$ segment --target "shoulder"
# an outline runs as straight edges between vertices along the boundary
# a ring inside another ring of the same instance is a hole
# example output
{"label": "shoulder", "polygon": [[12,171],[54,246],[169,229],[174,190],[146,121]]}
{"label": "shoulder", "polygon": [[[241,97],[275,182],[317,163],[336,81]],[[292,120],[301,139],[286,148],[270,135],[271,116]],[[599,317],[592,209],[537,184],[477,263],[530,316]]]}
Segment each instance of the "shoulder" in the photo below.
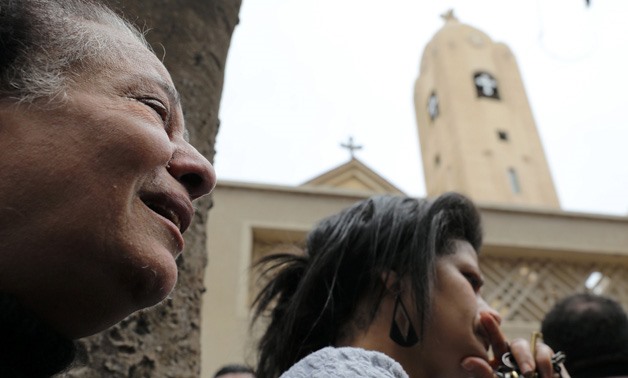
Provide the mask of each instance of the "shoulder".
{"label": "shoulder", "polygon": [[401,365],[391,358],[384,354],[379,352],[350,347],[337,348],[331,347],[327,347],[312,353],[298,362],[282,375],[281,378],[301,378],[310,377],[314,378],[331,377],[344,377],[353,376],[387,378],[409,378],[401,366]]}

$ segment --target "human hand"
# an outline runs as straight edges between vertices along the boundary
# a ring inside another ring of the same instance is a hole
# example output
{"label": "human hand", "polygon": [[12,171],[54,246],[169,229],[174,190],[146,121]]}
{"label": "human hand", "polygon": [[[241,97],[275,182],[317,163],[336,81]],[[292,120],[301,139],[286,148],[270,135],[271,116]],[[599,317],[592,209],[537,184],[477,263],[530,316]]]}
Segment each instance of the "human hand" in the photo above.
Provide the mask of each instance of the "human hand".
{"label": "human hand", "polygon": [[[561,352],[554,353],[552,349],[539,339],[543,336],[538,332],[534,332],[529,345],[525,339],[515,339],[511,345],[511,352],[502,355],[502,367],[498,368],[497,378],[509,378],[518,377],[515,372],[519,372],[522,370],[518,365],[517,359],[515,357],[517,352],[512,352],[513,344],[522,343],[521,351],[518,355],[522,356],[526,355],[526,358],[532,357],[537,367],[535,372],[523,374],[524,377],[532,377],[537,378],[541,377],[568,378],[570,377],[564,366],[565,355]],[[547,367],[547,361],[548,359],[551,370]],[[532,351],[528,357],[528,351]],[[537,353],[540,348],[541,352]]]}
{"label": "human hand", "polygon": [[[499,327],[499,322],[490,313],[482,313],[480,320],[487,334],[493,353],[496,357],[489,361],[483,359],[478,357],[466,357],[461,363],[462,367],[469,372],[470,376],[476,378],[494,378],[497,376],[495,371],[500,364],[502,364],[501,357],[506,353],[510,352],[516,363],[524,377],[529,378],[533,377],[540,378],[552,378],[560,376],[553,369],[552,357],[554,353],[552,349],[541,341],[537,339],[533,349],[527,340],[519,338],[514,340],[509,344],[505,338]],[[561,378],[570,378],[561,363]]]}

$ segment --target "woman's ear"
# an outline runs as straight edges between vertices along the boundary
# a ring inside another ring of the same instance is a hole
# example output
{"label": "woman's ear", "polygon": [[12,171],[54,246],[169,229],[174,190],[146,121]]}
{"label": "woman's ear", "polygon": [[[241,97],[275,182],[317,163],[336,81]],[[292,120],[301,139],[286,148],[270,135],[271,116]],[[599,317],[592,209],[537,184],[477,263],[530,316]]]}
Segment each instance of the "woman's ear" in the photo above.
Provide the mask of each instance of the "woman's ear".
{"label": "woman's ear", "polygon": [[383,284],[387,292],[395,295],[401,293],[401,283],[398,276],[395,271],[389,270],[391,271],[382,272],[380,276]]}

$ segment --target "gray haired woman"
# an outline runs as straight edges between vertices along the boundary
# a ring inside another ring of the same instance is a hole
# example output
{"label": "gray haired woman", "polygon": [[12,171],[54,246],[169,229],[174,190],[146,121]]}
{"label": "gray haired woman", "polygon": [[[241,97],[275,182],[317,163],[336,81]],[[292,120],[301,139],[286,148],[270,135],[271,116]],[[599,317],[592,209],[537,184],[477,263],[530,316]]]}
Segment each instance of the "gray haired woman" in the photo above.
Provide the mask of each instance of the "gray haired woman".
{"label": "gray haired woman", "polygon": [[181,253],[184,245],[182,234],[189,227],[193,214],[192,201],[210,192],[216,181],[213,167],[188,141],[179,98],[168,71],[151,51],[140,33],[110,10],[95,2],[86,0],[0,0],[0,335],[0,377],[39,377],[53,375],[73,359],[72,340],[98,332],[116,323],[135,311],[158,303],[170,293],[177,279],[176,257]]}

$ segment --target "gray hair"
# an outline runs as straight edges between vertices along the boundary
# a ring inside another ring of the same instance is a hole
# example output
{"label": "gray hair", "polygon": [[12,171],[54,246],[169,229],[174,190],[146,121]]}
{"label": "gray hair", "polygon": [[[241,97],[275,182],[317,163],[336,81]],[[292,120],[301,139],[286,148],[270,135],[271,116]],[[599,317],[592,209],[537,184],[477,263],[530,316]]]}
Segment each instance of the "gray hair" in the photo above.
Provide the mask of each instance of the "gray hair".
{"label": "gray hair", "polygon": [[30,103],[41,99],[50,102],[66,99],[66,92],[80,75],[94,68],[97,63],[101,67],[114,67],[124,56],[124,50],[116,47],[115,41],[104,29],[99,32],[99,26],[109,27],[130,37],[150,49],[141,32],[110,9],[91,0],[0,0],[0,101],[8,99],[12,101]]}

